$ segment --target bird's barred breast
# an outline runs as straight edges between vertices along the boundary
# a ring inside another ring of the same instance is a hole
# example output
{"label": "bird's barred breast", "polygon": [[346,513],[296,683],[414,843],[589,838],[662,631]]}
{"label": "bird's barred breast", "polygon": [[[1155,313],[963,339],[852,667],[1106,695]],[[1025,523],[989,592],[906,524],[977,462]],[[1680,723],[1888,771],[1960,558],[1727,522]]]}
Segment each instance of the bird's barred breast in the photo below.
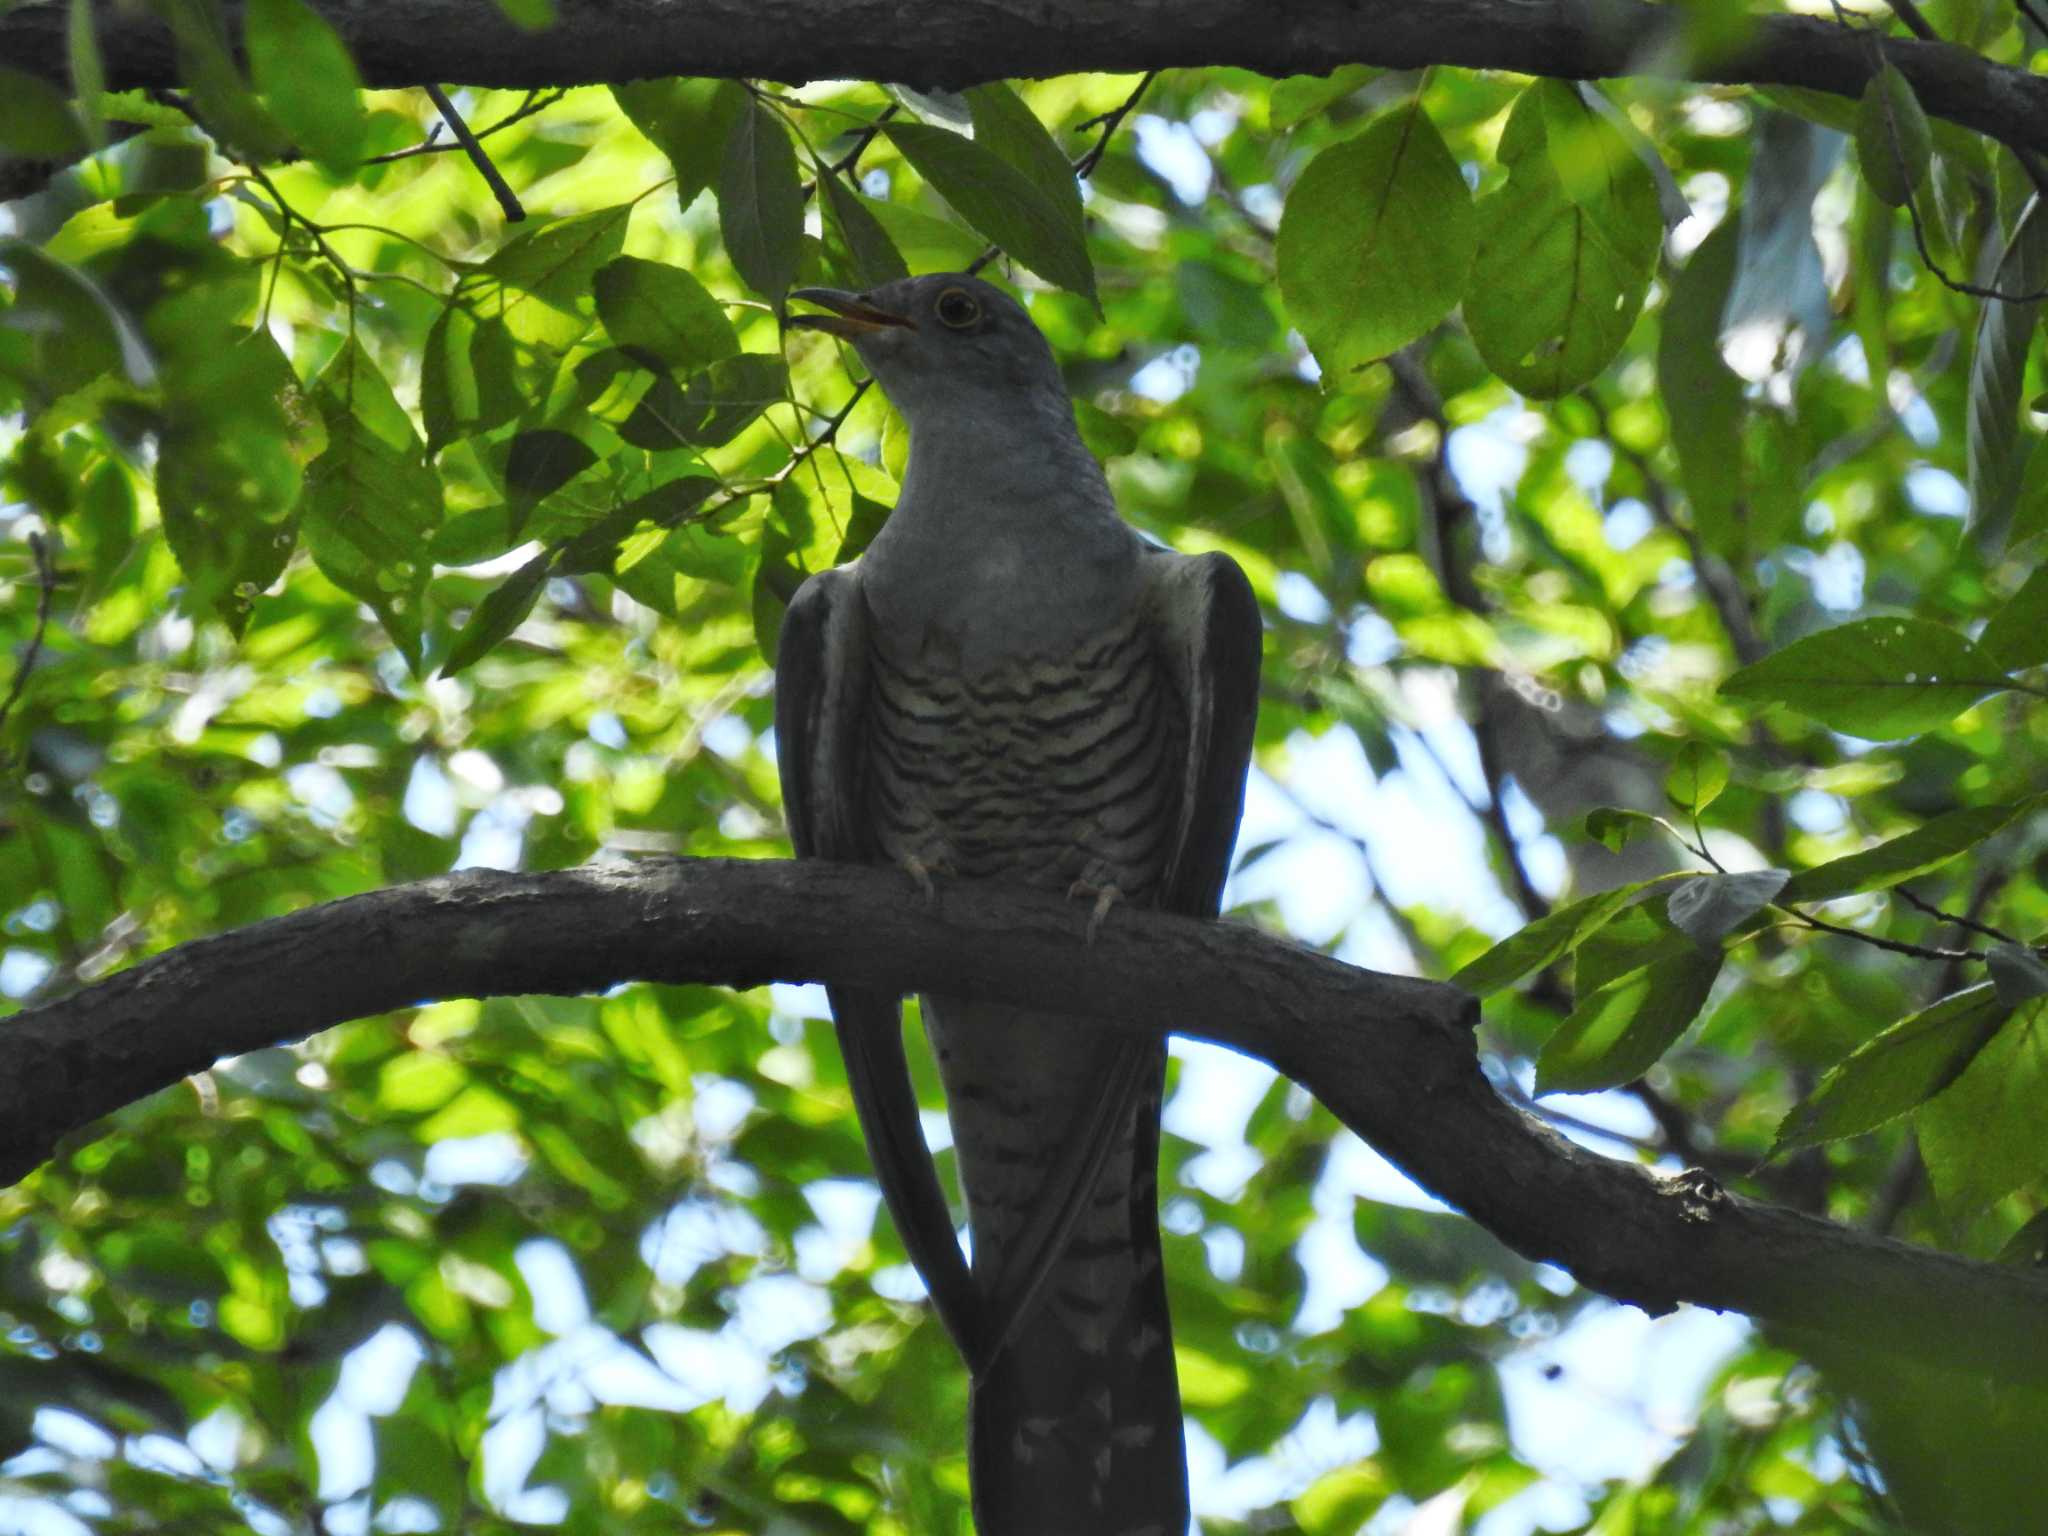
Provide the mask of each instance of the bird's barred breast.
{"label": "bird's barred breast", "polygon": [[1126,901],[1149,905],[1163,876],[1177,819],[1179,740],[1185,728],[1180,704],[1141,624],[1134,615],[1065,654],[1016,662],[969,677],[940,667],[900,667],[876,649],[868,724],[868,799],[883,851],[893,862],[971,878],[1000,878],[1063,891],[1078,881],[1097,887],[1113,886]]}

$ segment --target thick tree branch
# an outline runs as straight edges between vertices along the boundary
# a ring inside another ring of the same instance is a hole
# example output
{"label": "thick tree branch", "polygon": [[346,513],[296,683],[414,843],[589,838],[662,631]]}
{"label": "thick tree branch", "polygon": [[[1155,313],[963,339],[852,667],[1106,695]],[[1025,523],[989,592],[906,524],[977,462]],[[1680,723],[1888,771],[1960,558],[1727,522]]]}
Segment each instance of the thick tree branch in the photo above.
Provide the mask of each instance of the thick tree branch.
{"label": "thick tree branch", "polygon": [[[536,34],[515,29],[493,0],[315,0],[345,39],[372,87],[402,87],[437,82],[528,88],[680,74],[774,79],[862,78],[956,87],[994,78],[1231,65],[1275,75],[1324,71],[1352,61],[1403,69],[1439,64],[1578,79],[1664,73],[1709,82],[1798,86],[1852,97],[1860,95],[1873,63],[1872,34],[1817,17],[1759,16],[1745,43],[1710,56],[1689,57],[1683,30],[1687,8],[1628,0],[1336,0],[1133,0],[1109,7],[1092,0],[991,0],[977,5],[915,5],[879,0],[561,0],[557,26]],[[2048,80],[1946,43],[1887,37],[1882,50],[1910,81],[1927,111],[2010,142],[2048,152]],[[176,84],[169,34],[133,9],[99,0],[97,10],[107,78],[113,88]],[[53,81],[66,82],[65,0],[30,0],[0,17],[0,58]]]}
{"label": "thick tree branch", "polygon": [[2008,1379],[2048,1380],[2048,1278],[1909,1246],[1726,1193],[1702,1173],[1666,1177],[1577,1148],[1502,1100],[1478,1071],[1471,1038],[1477,1004],[1446,985],[1370,973],[1242,926],[1118,908],[1093,944],[1083,942],[1086,909],[1045,896],[948,881],[930,912],[898,873],[861,867],[770,862],[664,860],[541,874],[471,871],[346,899],[165,952],[74,996],[0,1022],[0,1179],[21,1178],[70,1130],[227,1055],[301,1037],[321,1027],[429,998],[594,991],[630,979],[750,986],[777,979],[899,990],[929,989],[1095,1017],[1111,1028],[1182,1031],[1270,1060],[1407,1171],[1526,1256],[1558,1262],[1595,1290],[1657,1310],[1688,1300]]}

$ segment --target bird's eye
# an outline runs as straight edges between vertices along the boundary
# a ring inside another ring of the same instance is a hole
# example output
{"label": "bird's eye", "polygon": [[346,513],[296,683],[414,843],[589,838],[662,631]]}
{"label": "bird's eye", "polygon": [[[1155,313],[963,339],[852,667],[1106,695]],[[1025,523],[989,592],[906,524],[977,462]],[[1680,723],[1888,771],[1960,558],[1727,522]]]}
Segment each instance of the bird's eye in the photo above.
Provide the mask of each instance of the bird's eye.
{"label": "bird's eye", "polygon": [[942,322],[951,328],[964,329],[978,323],[982,313],[981,304],[970,294],[962,288],[951,288],[944,291],[936,301],[935,312]]}

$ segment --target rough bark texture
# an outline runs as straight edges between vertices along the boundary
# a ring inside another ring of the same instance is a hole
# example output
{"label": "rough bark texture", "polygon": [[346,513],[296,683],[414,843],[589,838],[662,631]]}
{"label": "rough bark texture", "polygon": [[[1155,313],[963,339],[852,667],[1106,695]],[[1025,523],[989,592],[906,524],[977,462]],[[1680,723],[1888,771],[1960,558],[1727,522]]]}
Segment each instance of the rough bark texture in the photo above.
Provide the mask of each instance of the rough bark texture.
{"label": "rough bark texture", "polygon": [[1594,1290],[1659,1311],[1685,1300],[2009,1380],[2048,1377],[2048,1278],[1893,1242],[1728,1193],[1702,1173],[1666,1177],[1580,1149],[1500,1099],[1481,1073],[1471,1037],[1476,1002],[1447,985],[1371,973],[1245,927],[1118,908],[1091,946],[1083,941],[1087,910],[1048,896],[948,881],[931,911],[896,872],[820,863],[664,860],[542,874],[471,871],[346,899],[168,951],[69,998],[0,1022],[0,1180],[29,1173],[67,1132],[228,1055],[300,1038],[327,1025],[432,998],[597,991],[631,979],[755,986],[775,979],[947,994],[1056,1009],[1125,1030],[1180,1031],[1271,1061],[1419,1181],[1528,1257],[1559,1263]]}
{"label": "rough bark texture", "polygon": [[[516,30],[492,0],[313,0],[348,42],[368,85],[393,88],[431,83],[515,87],[611,82],[677,74],[771,79],[863,78],[954,88],[990,79],[1179,67],[1242,66],[1268,74],[1319,73],[1352,61],[1403,69],[1438,64],[1569,78],[1662,75],[1712,82],[1790,85],[1856,97],[1869,77],[1878,46],[1911,81],[1927,111],[2009,142],[2048,152],[2048,80],[1948,44],[1896,38],[1810,16],[1761,16],[1741,44],[1701,54],[1685,41],[1687,7],[1626,0],[1320,0],[983,0],[976,4],[916,4],[903,0],[558,0],[558,24],[541,34]],[[177,83],[168,34],[132,9],[97,0],[107,77],[114,88]],[[0,59],[55,81],[66,80],[65,0],[30,0],[0,18]]]}

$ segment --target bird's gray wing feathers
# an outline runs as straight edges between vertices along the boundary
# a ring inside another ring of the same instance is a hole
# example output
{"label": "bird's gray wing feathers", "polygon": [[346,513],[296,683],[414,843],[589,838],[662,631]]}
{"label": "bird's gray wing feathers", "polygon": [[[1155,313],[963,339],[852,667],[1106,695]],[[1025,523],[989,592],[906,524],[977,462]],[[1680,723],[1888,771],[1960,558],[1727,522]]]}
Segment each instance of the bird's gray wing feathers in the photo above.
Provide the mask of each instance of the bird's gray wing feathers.
{"label": "bird's gray wing feathers", "polygon": [[[1186,728],[1175,829],[1159,906],[1165,910],[1206,918],[1217,913],[1238,826],[1255,723],[1262,630],[1257,602],[1239,566],[1220,552],[1192,558],[1167,551],[1147,551],[1143,600],[1154,650],[1180,697]],[[989,1359],[1014,1337],[1094,1194],[1101,1171],[1130,1125],[1136,1102],[1152,1078],[1153,1045],[1136,1040],[1121,1043],[1108,1062],[1102,1090],[1076,1136],[1069,1140],[1044,1187],[1058,1194],[1035,1207],[987,1305]]]}
{"label": "bird's gray wing feathers", "polygon": [[[863,806],[860,750],[868,685],[867,617],[856,565],[818,573],[802,585],[785,616],[778,645],[775,713],[778,761],[786,819],[797,856],[855,862],[876,857]],[[969,1364],[984,1358],[986,1344],[975,1294],[927,1145],[902,1043],[899,998],[864,989],[829,988],[828,995],[855,1105],[890,1213],[944,1325]]]}

